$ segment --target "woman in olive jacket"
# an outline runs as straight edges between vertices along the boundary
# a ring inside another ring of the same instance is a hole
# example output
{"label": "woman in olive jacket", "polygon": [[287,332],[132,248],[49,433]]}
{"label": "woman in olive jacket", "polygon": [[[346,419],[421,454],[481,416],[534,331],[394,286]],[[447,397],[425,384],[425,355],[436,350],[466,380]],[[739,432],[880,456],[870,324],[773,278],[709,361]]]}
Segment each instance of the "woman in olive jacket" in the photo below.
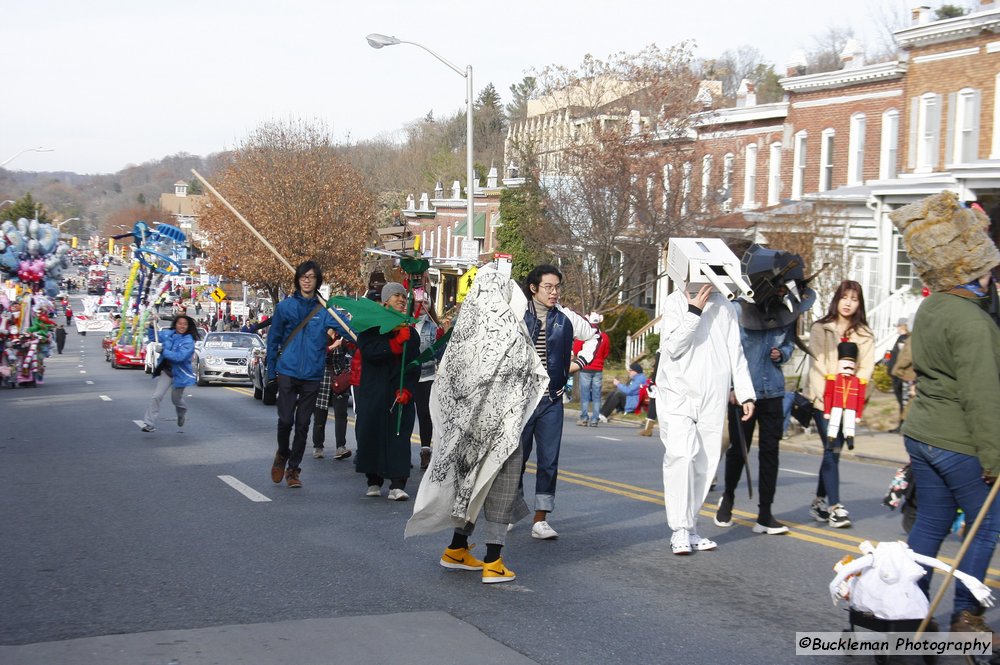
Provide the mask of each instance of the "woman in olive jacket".
{"label": "woman in olive jacket", "polygon": [[823,399],[827,377],[838,372],[837,345],[845,339],[858,345],[859,353],[856,375],[864,382],[870,381],[874,368],[874,336],[867,322],[862,286],[856,281],[844,280],[839,285],[830,303],[827,314],[813,324],[810,330],[809,347],[812,354],[807,391],[813,405],[813,418],[824,444],[824,449],[816,495],[811,504],[810,513],[816,521],[825,522],[836,528],[850,527],[849,513],[840,502],[839,489],[839,459],[844,440],[842,431],[831,441],[827,436],[827,421],[824,415]]}

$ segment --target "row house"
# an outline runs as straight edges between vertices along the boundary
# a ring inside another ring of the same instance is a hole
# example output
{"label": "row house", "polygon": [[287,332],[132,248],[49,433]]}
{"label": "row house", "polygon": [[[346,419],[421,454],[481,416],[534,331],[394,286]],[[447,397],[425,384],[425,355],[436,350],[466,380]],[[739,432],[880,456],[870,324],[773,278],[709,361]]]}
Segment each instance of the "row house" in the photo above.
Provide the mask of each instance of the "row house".
{"label": "row house", "polygon": [[456,296],[458,280],[471,266],[479,264],[483,258],[492,258],[497,244],[496,231],[500,224],[499,202],[502,189],[498,180],[497,168],[491,167],[485,187],[476,186],[474,193],[474,214],[473,235],[477,245],[475,256],[463,254],[463,243],[468,239],[467,214],[467,200],[458,181],[454,182],[447,197],[442,183],[437,183],[432,198],[423,192],[417,200],[411,195],[407,196],[405,208],[401,212],[401,217],[411,234],[420,238],[420,251],[431,263],[429,274],[439,311]]}

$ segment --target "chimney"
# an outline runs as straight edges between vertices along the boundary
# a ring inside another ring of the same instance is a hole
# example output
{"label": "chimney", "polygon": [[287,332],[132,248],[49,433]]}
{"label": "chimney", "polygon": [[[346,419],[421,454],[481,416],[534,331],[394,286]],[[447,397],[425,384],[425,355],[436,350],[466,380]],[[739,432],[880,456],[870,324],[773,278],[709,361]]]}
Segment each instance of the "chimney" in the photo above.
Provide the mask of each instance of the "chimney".
{"label": "chimney", "polygon": [[853,38],[849,38],[839,56],[842,62],[842,69],[847,70],[857,69],[864,66],[864,50],[859,41]]}
{"label": "chimney", "polygon": [[931,7],[924,5],[923,6],[919,6],[911,10],[911,24],[915,26],[918,25],[924,25],[931,22]]}
{"label": "chimney", "polygon": [[790,78],[804,75],[807,70],[807,59],[804,51],[800,50],[796,50],[792,54],[789,60],[786,64],[786,76]]}
{"label": "chimney", "polygon": [[753,83],[747,79],[743,79],[737,91],[737,107],[751,107],[756,105],[756,96]]}
{"label": "chimney", "polygon": [[454,180],[452,187],[452,192],[451,199],[458,199],[462,198],[461,193],[461,188],[459,180]]}
{"label": "chimney", "polygon": [[438,180],[435,185],[434,194],[434,199],[443,199],[443,184]]}
{"label": "chimney", "polygon": [[409,211],[414,209],[414,199],[412,194],[408,194],[406,198],[406,207],[405,209]]}
{"label": "chimney", "polygon": [[428,197],[427,193],[422,193],[420,197],[420,205],[419,210],[424,211],[429,211],[429,204]]}
{"label": "chimney", "polygon": [[498,172],[495,166],[491,166],[487,176],[487,188],[496,188],[498,185]]}
{"label": "chimney", "polygon": [[507,170],[508,178],[513,179],[519,177],[519,167],[512,162],[508,164]]}

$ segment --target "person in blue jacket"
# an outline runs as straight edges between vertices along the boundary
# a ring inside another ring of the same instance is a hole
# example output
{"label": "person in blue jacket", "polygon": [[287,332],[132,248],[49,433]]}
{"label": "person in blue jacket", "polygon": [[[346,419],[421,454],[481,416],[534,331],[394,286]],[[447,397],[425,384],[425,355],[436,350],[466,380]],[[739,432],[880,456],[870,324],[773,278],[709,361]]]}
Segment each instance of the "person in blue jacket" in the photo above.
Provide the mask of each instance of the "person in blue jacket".
{"label": "person in blue jacket", "polygon": [[[306,446],[309,428],[325,366],[327,330],[332,328],[341,335],[349,335],[334,319],[316,295],[323,282],[322,270],[315,261],[307,260],[297,267],[295,273],[295,293],[278,303],[270,322],[270,329],[267,339],[266,365],[268,380],[277,380],[277,450],[271,468],[271,480],[279,484],[284,477],[289,488],[301,488],[300,465]],[[302,321],[306,322],[293,337],[292,334]],[[294,438],[289,442],[294,427]]]}
{"label": "person in blue jacket", "polygon": [[635,361],[628,367],[629,383],[623,383],[614,379],[615,390],[605,399],[600,412],[600,420],[605,423],[615,411],[620,409],[625,413],[634,413],[639,406],[640,392],[646,381],[641,364]]}
{"label": "person in blue jacket", "polygon": [[[159,360],[152,374],[156,382],[152,399],[144,414],[142,432],[153,432],[159,417],[160,404],[167,391],[171,390],[171,398],[176,410],[178,427],[182,427],[185,421],[187,408],[183,398],[184,389],[194,384],[196,380],[192,364],[198,332],[194,321],[189,316],[182,314],[174,317],[170,329],[160,333],[158,345]],[[149,333],[149,339],[155,342],[152,326]]]}

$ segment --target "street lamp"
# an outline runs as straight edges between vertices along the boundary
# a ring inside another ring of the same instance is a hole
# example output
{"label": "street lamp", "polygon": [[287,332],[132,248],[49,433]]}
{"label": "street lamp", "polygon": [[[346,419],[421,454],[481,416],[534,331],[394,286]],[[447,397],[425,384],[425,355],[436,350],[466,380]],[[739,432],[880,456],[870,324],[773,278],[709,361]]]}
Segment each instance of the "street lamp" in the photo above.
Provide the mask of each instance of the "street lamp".
{"label": "street lamp", "polygon": [[425,50],[451,69],[466,79],[467,86],[467,144],[466,148],[467,192],[467,239],[471,242],[475,242],[474,231],[474,195],[473,138],[473,75],[472,66],[468,65],[464,71],[434,51],[423,45],[412,41],[401,40],[395,37],[374,33],[366,37],[367,42],[372,48],[379,49],[385,46],[401,44],[410,44]]}
{"label": "street lamp", "polygon": [[3,167],[10,162],[19,156],[28,152],[49,152],[55,150],[51,148],[39,147],[35,147],[33,148],[27,148],[22,150],[7,158],[7,159],[0,163],[0,167]]}
{"label": "street lamp", "polygon": [[82,218],[76,217],[71,217],[56,224],[56,228],[57,230],[61,229],[62,226],[72,221],[78,221]]}

